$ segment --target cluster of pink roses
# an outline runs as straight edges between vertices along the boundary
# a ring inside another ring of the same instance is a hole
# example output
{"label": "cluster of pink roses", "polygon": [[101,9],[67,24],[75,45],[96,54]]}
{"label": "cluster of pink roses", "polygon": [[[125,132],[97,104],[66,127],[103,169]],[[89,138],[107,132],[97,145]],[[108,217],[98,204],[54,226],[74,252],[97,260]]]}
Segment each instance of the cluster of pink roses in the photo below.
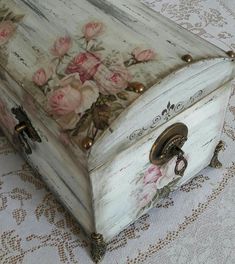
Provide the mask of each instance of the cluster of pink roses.
{"label": "cluster of pink roses", "polygon": [[67,76],[60,81],[60,88],[49,94],[48,99],[48,107],[51,114],[58,116],[62,116],[68,114],[72,112],[78,113],[82,113],[86,110],[90,108],[92,104],[96,101],[99,95],[98,90],[93,81],[86,81],[83,83],[81,82],[80,77],[78,73],[74,73]]}
{"label": "cluster of pink roses", "polygon": [[176,163],[176,157],[172,158],[167,164],[163,165],[160,167],[155,165],[151,165],[144,174],[143,182],[144,186],[142,191],[140,194],[140,206],[143,207],[147,205],[153,198],[158,190],[169,184],[169,183],[173,181],[176,176],[174,172],[174,168]]}
{"label": "cluster of pink roses", "polygon": [[[48,103],[48,107],[51,113],[58,116],[66,115],[71,112],[81,113],[89,108],[97,100],[99,93],[106,95],[109,94],[116,94],[126,89],[129,83],[132,79],[132,76],[123,62],[109,67],[106,67],[102,62],[101,56],[94,52],[88,51],[84,51],[76,55],[67,66],[65,70],[67,76],[60,81],[60,88],[49,94]],[[68,36],[57,38],[51,50],[52,55],[60,60],[68,53],[72,46],[72,39]],[[95,39],[104,32],[104,26],[102,22],[93,21],[84,25],[82,29],[84,40],[85,38],[86,43]],[[53,74],[53,69],[49,68],[48,69],[40,68],[33,76],[33,82],[40,87],[41,87],[48,83]],[[132,59],[137,63],[150,61],[154,59],[155,53],[150,49],[145,49],[135,48],[132,53]]]}
{"label": "cluster of pink roses", "polygon": [[144,187],[140,195],[140,206],[143,207],[147,205],[153,198],[157,191],[157,183],[162,176],[163,178],[163,175],[159,167],[154,165],[151,165],[147,170],[144,175],[143,181],[144,185]]}

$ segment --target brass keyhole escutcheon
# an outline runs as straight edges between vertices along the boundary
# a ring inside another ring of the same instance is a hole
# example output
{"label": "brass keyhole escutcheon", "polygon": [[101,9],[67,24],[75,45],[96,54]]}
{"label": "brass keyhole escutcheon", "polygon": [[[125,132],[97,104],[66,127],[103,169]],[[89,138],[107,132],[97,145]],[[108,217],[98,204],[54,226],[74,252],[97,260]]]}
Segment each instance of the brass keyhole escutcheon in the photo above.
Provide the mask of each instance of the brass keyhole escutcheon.
{"label": "brass keyhole escutcheon", "polygon": [[165,164],[174,157],[177,156],[177,159],[175,169],[175,174],[183,176],[184,172],[187,167],[188,164],[186,159],[185,159],[183,150],[181,149],[187,140],[188,133],[188,129],[186,125],[182,123],[175,123],[162,132],[161,134],[154,143],[151,149],[149,157],[151,163],[155,165],[161,165]]}
{"label": "brass keyhole escutcheon", "polygon": [[41,139],[39,135],[32,125],[32,124],[28,117],[26,113],[21,106],[16,108],[12,108],[11,110],[15,117],[19,122],[15,127],[15,132],[18,137],[18,139],[22,148],[24,149],[25,153],[29,155],[32,154],[32,150],[28,141],[28,139],[32,140],[34,142],[41,142]]}

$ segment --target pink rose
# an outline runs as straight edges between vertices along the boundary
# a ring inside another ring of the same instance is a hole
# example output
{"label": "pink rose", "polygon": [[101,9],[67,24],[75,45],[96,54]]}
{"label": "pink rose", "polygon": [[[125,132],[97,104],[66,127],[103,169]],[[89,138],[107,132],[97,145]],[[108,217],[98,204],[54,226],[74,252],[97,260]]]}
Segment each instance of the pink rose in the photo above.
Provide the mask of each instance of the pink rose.
{"label": "pink rose", "polygon": [[[174,170],[175,168],[177,157],[175,157],[173,158],[165,164],[161,166],[162,177],[161,177],[157,180],[156,185],[157,189],[160,189],[164,187],[177,178],[182,177],[180,176],[175,174]],[[188,156],[186,156],[187,161],[188,160]],[[181,165],[182,167],[182,164]]]}
{"label": "pink rose", "polygon": [[56,90],[51,94],[48,100],[48,103],[52,113],[58,115],[64,115],[76,110],[80,105],[82,100],[81,95],[81,93],[77,90],[68,85],[64,87]]}
{"label": "pink rose", "polygon": [[41,68],[37,70],[34,74],[32,78],[33,81],[36,85],[41,86],[45,85],[48,81],[51,76],[51,72],[45,72],[47,71],[43,68]]}
{"label": "pink rose", "polygon": [[4,44],[11,38],[15,31],[16,27],[14,23],[12,21],[8,20],[9,21],[4,21],[0,23],[0,45],[3,45]]}
{"label": "pink rose", "polygon": [[156,55],[154,51],[151,49],[146,49],[144,50],[140,48],[137,48],[133,50],[132,54],[135,58],[136,60],[140,62],[149,61],[154,59]]}
{"label": "pink rose", "polygon": [[101,63],[100,59],[92,53],[86,52],[82,53],[80,53],[76,56],[74,58],[69,64],[65,72],[70,74],[73,73],[79,73],[81,81],[84,82],[92,78],[96,72],[98,67]]}
{"label": "pink rose", "polygon": [[101,34],[102,34],[104,30],[104,26],[103,23],[99,22],[91,21],[93,22],[90,22],[84,25],[83,29],[82,30],[83,33],[86,40],[89,41],[92,39],[96,38],[97,37]]}
{"label": "pink rose", "polygon": [[100,65],[97,70],[93,78],[97,82],[100,92],[101,93],[106,95],[107,94],[116,94],[122,91],[128,87],[128,83],[131,81],[132,77],[130,73],[128,71],[124,66],[116,66],[109,69],[105,66],[104,65]]}
{"label": "pink rose", "polygon": [[50,113],[57,116],[62,116],[68,114],[72,112],[78,113],[82,113],[86,110],[90,108],[92,104],[96,101],[99,95],[98,89],[93,82],[86,81],[83,85],[81,81],[80,82],[79,74],[71,74],[60,81],[61,88],[56,90],[49,95],[48,102],[48,108]]}
{"label": "pink rose", "polygon": [[64,36],[66,37],[61,37],[57,39],[54,43],[53,48],[51,50],[52,54],[57,57],[62,57],[68,52],[72,45],[72,41],[70,37],[68,36]]}
{"label": "pink rose", "polygon": [[161,171],[159,167],[155,165],[151,165],[145,173],[144,176],[144,183],[145,185],[150,183],[154,183],[158,181],[161,176],[162,178],[162,175]]}
{"label": "pink rose", "polygon": [[11,113],[7,108],[5,102],[3,102],[0,98],[0,121],[3,125],[12,135],[14,134],[14,130],[16,125],[16,121]]}

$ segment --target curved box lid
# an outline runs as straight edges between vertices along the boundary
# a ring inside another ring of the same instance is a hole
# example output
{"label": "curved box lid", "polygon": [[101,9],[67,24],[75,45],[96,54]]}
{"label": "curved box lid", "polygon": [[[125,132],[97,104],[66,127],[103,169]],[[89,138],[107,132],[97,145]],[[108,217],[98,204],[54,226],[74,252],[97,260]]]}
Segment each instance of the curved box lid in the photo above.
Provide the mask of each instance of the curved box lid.
{"label": "curved box lid", "polygon": [[[54,0],[41,1],[37,0],[1,0],[0,13],[1,18],[0,31],[4,32],[1,40],[0,63],[10,77],[16,81],[20,86],[10,86],[14,93],[21,98],[23,106],[30,112],[34,108],[34,115],[41,119],[45,126],[58,137],[63,137],[63,141],[78,158],[86,160],[86,156],[89,154],[89,171],[100,166],[118,152],[132,144],[140,137],[148,133],[147,127],[156,127],[156,122],[152,120],[157,116],[172,110],[178,103],[188,101],[184,108],[190,105],[232,78],[233,64],[223,51],[185,30],[162,16],[155,13],[137,1],[116,1],[72,0],[68,1]],[[91,138],[94,144],[90,152],[83,151],[83,140],[87,137]],[[188,64],[181,57],[190,53],[196,63]],[[161,105],[159,101],[160,97],[164,98]],[[138,93],[144,87],[145,93]],[[176,94],[176,88],[181,92]],[[167,101],[163,94],[167,94]],[[145,132],[136,132],[142,129]]]}

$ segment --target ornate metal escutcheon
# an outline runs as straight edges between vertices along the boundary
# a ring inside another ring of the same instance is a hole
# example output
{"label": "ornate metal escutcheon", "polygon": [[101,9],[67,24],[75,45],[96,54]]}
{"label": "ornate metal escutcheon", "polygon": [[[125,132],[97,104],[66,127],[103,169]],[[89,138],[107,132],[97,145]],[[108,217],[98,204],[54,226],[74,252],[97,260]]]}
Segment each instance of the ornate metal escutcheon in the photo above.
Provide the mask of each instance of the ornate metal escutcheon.
{"label": "ornate metal escutcheon", "polygon": [[27,137],[33,141],[34,142],[41,142],[41,139],[37,132],[32,125],[26,113],[21,106],[16,108],[12,108],[11,110],[15,117],[19,122],[20,123],[15,126],[15,132],[18,137],[20,144],[24,150],[27,155],[32,154],[32,150],[29,143],[27,139]]}
{"label": "ornate metal escutcheon", "polygon": [[153,145],[150,154],[149,158],[151,163],[155,165],[162,165],[166,163],[174,157],[176,156],[177,158],[175,168],[175,174],[178,175],[183,176],[184,173],[188,165],[188,163],[185,157],[184,158],[184,153],[182,149],[181,149],[185,142],[187,141],[188,129],[186,125],[182,123],[175,123],[162,132],[162,133],[157,139]]}

